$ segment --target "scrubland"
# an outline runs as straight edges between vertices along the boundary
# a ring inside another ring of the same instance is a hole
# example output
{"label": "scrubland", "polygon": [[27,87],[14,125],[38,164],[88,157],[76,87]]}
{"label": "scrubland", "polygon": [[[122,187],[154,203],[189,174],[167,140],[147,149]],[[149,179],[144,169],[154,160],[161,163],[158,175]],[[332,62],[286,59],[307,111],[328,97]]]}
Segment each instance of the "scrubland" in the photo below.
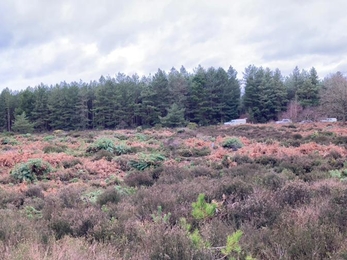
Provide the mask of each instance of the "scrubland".
{"label": "scrubland", "polygon": [[335,124],[311,123],[313,124],[216,126],[205,127],[91,131],[72,132],[56,131],[51,133],[18,135],[3,132],[0,136],[0,259],[193,259],[347,259],[347,128],[343,125]]}

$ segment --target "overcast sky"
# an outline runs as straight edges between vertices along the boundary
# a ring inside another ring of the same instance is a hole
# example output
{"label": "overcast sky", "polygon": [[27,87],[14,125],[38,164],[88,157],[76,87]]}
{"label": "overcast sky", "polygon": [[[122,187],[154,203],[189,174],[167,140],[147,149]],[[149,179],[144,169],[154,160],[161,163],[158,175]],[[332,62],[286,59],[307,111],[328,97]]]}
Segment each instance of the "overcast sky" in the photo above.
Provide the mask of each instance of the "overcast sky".
{"label": "overcast sky", "polygon": [[49,85],[62,82],[98,80],[101,75],[112,76],[120,72],[130,75],[137,72],[140,76],[155,73],[158,68],[168,71],[173,67],[179,69],[182,65],[190,72],[200,64],[206,68],[211,66],[227,68],[231,65],[237,70],[240,79],[245,68],[251,64],[272,69],[279,68],[285,76],[290,74],[296,65],[301,69],[310,69],[313,65],[321,78],[336,71],[347,72],[347,0],[341,0],[200,0],[71,0],[0,0],[0,91],[7,87],[13,90],[36,86],[42,83]]}

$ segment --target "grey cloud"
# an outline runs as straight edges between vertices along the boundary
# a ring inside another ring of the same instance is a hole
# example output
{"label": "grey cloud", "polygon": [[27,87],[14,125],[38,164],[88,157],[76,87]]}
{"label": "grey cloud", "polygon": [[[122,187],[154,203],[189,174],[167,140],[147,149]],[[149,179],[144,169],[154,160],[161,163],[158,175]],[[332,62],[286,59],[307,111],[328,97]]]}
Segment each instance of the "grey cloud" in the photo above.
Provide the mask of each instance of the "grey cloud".
{"label": "grey cloud", "polygon": [[[343,61],[347,52],[347,38],[343,33],[347,25],[345,14],[347,2],[343,0],[337,0],[332,3],[325,0],[289,1],[262,0],[208,1],[195,0],[185,1],[137,0],[119,1],[103,0],[95,1],[75,0],[47,1],[49,0],[23,1],[2,0],[0,4],[0,84],[11,84],[11,78],[16,82],[26,82],[31,85],[38,80],[61,81],[70,79],[77,80],[81,77],[86,80],[96,79],[102,74],[106,75],[121,72],[155,73],[159,67],[167,71],[173,66],[179,69],[183,64],[189,71],[200,64],[205,67],[227,67],[231,64],[241,75],[246,63],[262,66],[277,66],[284,72],[291,72],[295,65],[314,67],[318,62],[324,72],[332,68],[345,68]],[[35,59],[32,54],[52,44],[58,48],[51,50],[51,59]],[[98,48],[94,54],[88,55],[82,49],[89,44],[94,44]],[[60,49],[59,41],[66,39],[72,44],[72,48]],[[130,47],[140,57],[127,57]],[[121,49],[127,53],[123,55]]]}

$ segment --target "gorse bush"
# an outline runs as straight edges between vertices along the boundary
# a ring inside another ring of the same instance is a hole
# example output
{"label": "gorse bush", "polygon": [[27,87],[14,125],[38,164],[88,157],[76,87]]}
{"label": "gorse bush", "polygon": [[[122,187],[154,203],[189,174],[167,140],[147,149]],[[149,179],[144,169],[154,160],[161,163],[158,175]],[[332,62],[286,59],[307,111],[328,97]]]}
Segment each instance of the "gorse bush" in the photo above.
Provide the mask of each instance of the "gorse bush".
{"label": "gorse bush", "polygon": [[229,148],[235,150],[236,150],[243,147],[243,144],[242,143],[238,138],[234,137],[232,138],[228,138],[222,143],[222,147],[225,148]]}
{"label": "gorse bush", "polygon": [[50,164],[40,159],[32,159],[25,163],[17,164],[11,172],[11,176],[15,179],[21,181],[19,182],[26,181],[31,182],[44,179],[45,176],[52,171],[52,168]]}

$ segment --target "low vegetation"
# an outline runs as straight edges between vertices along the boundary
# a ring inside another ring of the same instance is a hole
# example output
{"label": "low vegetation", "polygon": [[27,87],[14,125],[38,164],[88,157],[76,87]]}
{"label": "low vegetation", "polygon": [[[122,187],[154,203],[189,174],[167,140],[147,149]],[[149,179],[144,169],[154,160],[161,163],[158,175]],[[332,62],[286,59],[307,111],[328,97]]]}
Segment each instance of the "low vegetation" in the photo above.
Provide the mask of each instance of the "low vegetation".
{"label": "low vegetation", "polygon": [[160,127],[154,129],[87,131],[29,135],[2,133],[0,139],[0,259],[201,259],[347,259],[347,199],[346,128],[338,124],[330,125],[318,123],[288,127],[276,124],[202,127],[171,129]]}

